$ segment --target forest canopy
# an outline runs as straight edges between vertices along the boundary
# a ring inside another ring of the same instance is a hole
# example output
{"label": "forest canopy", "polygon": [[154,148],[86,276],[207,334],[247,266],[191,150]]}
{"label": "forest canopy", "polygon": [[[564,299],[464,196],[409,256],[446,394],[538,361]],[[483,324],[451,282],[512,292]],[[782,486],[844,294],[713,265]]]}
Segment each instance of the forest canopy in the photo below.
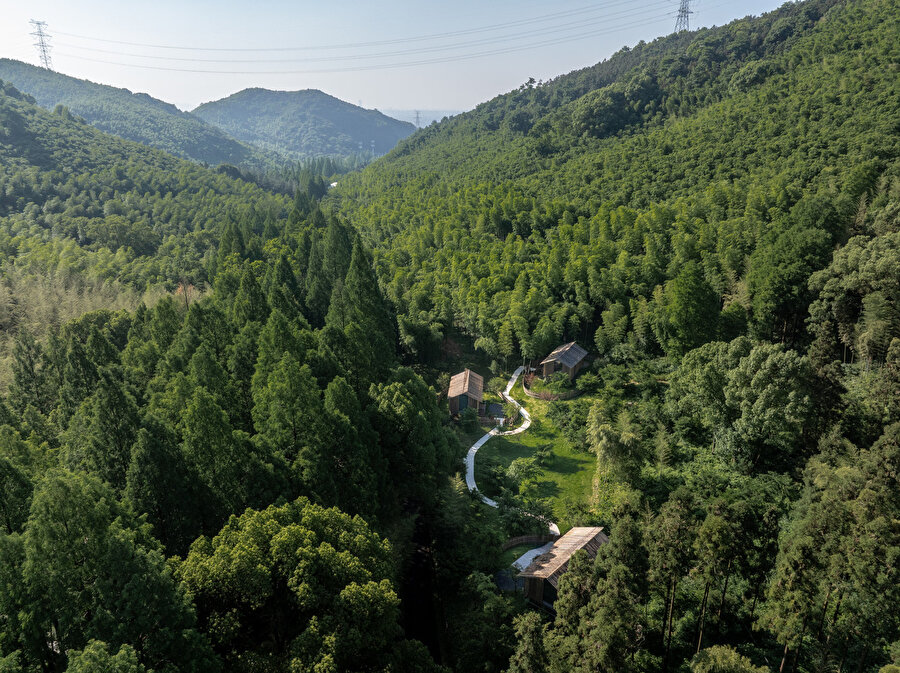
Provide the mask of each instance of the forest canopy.
{"label": "forest canopy", "polygon": [[[62,106],[50,113],[8,83],[0,87],[0,347],[6,365],[0,400],[0,672],[428,671],[549,672],[895,671],[900,661],[900,246],[899,6],[896,0],[808,0],[716,28],[679,33],[623,51],[591,68],[523,87],[418,132],[370,166],[319,159],[256,181],[234,166],[212,170],[94,129]],[[480,462],[479,484],[499,506],[493,509],[465,487],[463,457],[488,428],[474,411],[452,419],[447,399],[450,374],[470,365],[485,377],[484,397],[499,401],[516,369],[573,340],[590,351],[579,374],[530,382],[560,396],[522,398],[534,424],[518,436],[490,437],[507,464]],[[563,526],[602,526],[609,539],[593,557],[577,551],[559,579],[552,611],[537,609],[510,587],[510,557],[523,537],[545,535],[552,516]],[[584,492],[550,480],[549,473],[584,476]],[[327,174],[347,173],[328,191]]]}

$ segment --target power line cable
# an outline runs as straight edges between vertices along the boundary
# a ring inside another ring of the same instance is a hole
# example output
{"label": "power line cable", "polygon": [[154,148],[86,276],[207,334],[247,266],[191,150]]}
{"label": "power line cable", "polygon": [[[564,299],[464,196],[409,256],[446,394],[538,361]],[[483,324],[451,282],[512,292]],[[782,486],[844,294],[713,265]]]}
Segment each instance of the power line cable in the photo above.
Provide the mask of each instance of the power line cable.
{"label": "power line cable", "polygon": [[657,7],[669,5],[667,0],[659,0],[646,6],[643,12],[624,11],[586,21],[583,20],[551,27],[545,27],[509,35],[478,39],[473,41],[388,52],[331,56],[282,59],[212,59],[172,56],[162,56],[83,47],[66,43],[57,43],[62,46],[93,52],[145,59],[183,62],[248,64],[253,63],[291,63],[347,61],[432,53],[519,40],[524,38],[562,32],[574,28],[580,28],[608,22],[610,16],[615,17],[629,18],[649,13]]}
{"label": "power line cable", "polygon": [[515,47],[442,57],[397,63],[379,64],[341,68],[335,68],[308,70],[282,70],[270,71],[248,70],[220,70],[177,68],[128,63],[80,56],[73,54],[60,54],[74,59],[133,68],[174,72],[206,74],[251,75],[277,75],[316,74],[381,70],[454,62],[479,58],[487,56],[501,55],[560,44],[572,40],[582,39],[615,33],[627,28],[649,25],[671,17],[673,13],[667,12],[642,20],[612,27],[607,30],[597,30]]}
{"label": "power line cable", "polygon": [[496,24],[469,29],[386,40],[328,45],[319,45],[284,47],[248,48],[190,47],[132,42],[87,36],[59,31],[54,31],[59,35],[97,42],[103,42],[130,46],[188,51],[245,52],[296,51],[342,49],[377,46],[434,40],[472,34],[499,29],[519,26],[555,18],[565,18],[569,16],[593,12],[609,7],[634,4],[633,0],[608,0],[574,9]]}

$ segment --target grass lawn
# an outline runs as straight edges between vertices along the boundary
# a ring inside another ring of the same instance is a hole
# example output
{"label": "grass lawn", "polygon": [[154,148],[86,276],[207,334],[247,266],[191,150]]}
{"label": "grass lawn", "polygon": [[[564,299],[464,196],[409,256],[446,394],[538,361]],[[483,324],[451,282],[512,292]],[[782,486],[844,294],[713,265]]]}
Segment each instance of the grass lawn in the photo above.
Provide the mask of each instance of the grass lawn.
{"label": "grass lawn", "polygon": [[457,422],[452,425],[454,431],[459,441],[461,447],[466,451],[477,441],[494,427],[493,425],[479,425],[476,430],[469,432],[463,431],[461,424]]}
{"label": "grass lawn", "polygon": [[[573,524],[566,520],[565,504],[569,502],[586,503],[590,498],[596,462],[592,455],[575,451],[569,448],[554,425],[546,416],[549,403],[525,397],[520,382],[513,391],[513,398],[522,401],[532,416],[532,426],[520,435],[505,437],[500,436],[492,438],[480,449],[475,461],[475,478],[478,485],[489,483],[487,476],[494,467],[499,465],[506,469],[515,458],[532,456],[537,448],[550,445],[552,457],[539,480],[538,493],[540,497],[548,499],[561,532],[567,530]],[[485,495],[495,496],[486,485]]]}
{"label": "grass lawn", "polygon": [[526,552],[541,545],[521,544],[504,551],[501,559],[502,567],[505,568],[509,566]]}
{"label": "grass lawn", "polygon": [[[475,461],[476,482],[486,495],[493,496],[486,475],[499,464],[505,470],[515,458],[532,456],[538,448],[550,445],[552,457],[539,481],[538,495],[548,500],[562,532],[573,526],[566,518],[566,503],[586,504],[590,499],[595,466],[595,456],[570,449],[555,426],[547,417],[550,402],[526,397],[520,379],[511,395],[528,410],[533,420],[531,427],[520,435],[492,438],[480,449]],[[424,375],[432,381],[442,372],[454,374],[468,367],[485,377],[485,383],[492,376],[489,369],[490,359],[482,352],[474,349],[471,337],[454,330],[448,330],[441,359]],[[471,432],[464,432],[458,423],[453,427],[463,453],[492,427],[485,426]],[[527,548],[511,550],[504,555],[515,561]],[[484,401],[501,401],[499,396],[486,392]]]}

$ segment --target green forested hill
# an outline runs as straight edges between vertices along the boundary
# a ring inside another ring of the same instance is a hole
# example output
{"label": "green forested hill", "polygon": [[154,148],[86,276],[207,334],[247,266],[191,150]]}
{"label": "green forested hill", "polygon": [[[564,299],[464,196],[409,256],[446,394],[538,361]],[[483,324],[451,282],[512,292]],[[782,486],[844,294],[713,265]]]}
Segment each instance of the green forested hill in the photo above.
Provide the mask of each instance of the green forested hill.
{"label": "green forested hill", "polygon": [[[572,520],[609,525],[611,542],[594,563],[574,564],[560,584],[555,618],[521,617],[509,671],[715,671],[838,670],[848,661],[868,671],[900,658],[900,623],[886,606],[897,597],[900,506],[898,474],[900,331],[900,4],[895,0],[810,0],[718,28],[676,35],[621,51],[603,64],[544,83],[531,83],[404,140],[390,155],[341,182],[325,201],[350,220],[375,249],[375,269],[398,313],[400,341],[409,358],[439,361],[441,335],[465,331],[497,372],[544,356],[559,344],[576,339],[595,355],[591,370],[577,379],[577,390],[600,397],[551,405],[545,417],[572,448],[596,456],[590,503],[571,503]],[[562,469],[539,450],[493,475],[493,489],[532,512],[542,505],[543,472]]]}
{"label": "green forested hill", "polygon": [[[8,84],[0,87],[0,332],[9,376],[0,395],[0,671],[182,673],[320,670],[441,673],[423,644],[406,636],[410,610],[400,599],[420,595],[424,583],[405,572],[418,547],[439,551],[444,565],[468,571],[445,582],[459,588],[470,570],[490,571],[502,536],[496,519],[467,516],[474,504],[453,479],[458,451],[432,388],[396,358],[395,317],[381,295],[368,253],[354,232],[322,211],[301,191],[293,201],[154,149],[102,133],[61,108],[50,114]],[[164,296],[140,297],[140,291],[156,284]]]}
{"label": "green forested hill", "polygon": [[[797,284],[827,261],[831,247],[846,240],[863,198],[870,204],[889,186],[900,144],[896,118],[899,101],[896,3],[888,1],[837,3],[825,0],[786,6],[772,14],[689,35],[676,35],[628,50],[591,69],[513,92],[439,125],[420,131],[363,173],[342,181],[333,199],[379,249],[379,263],[394,300],[417,320],[462,321],[495,357],[525,350],[532,357],[563,336],[592,341],[601,322],[625,320],[621,334],[602,349],[629,342],[649,351],[678,352],[712,335],[737,333],[748,320],[757,335],[796,338],[804,320],[795,303],[789,310],[798,322],[773,319],[770,310],[784,311],[784,284]],[[705,337],[678,329],[678,344],[662,334],[675,329],[663,319],[666,290],[688,263],[696,263],[723,316],[719,323],[702,320]],[[790,245],[807,267],[777,270],[773,251]],[[541,300],[528,307],[522,303],[531,290]],[[504,273],[497,275],[496,260],[503,259]]]}
{"label": "green forested hill", "polygon": [[216,165],[224,163],[260,168],[268,164],[269,160],[262,152],[238,141],[189,113],[178,110],[175,106],[143,94],[74,78],[15,60],[0,59],[0,79],[33,96],[39,105],[51,110],[57,105],[63,105],[95,127],[123,138],[164,150],[179,157]]}
{"label": "green forested hill", "polygon": [[373,140],[376,155],[384,154],[416,129],[412,124],[388,117],[375,110],[367,110],[340,100],[317,90],[277,91],[256,88],[244,90],[223,99],[203,104],[192,113],[239,139],[278,153],[290,159],[300,159],[312,156],[346,156],[370,151]]}
{"label": "green forested hill", "polygon": [[[900,664],[900,51],[900,0],[807,0],[759,17],[635,46],[592,68],[520,89],[416,134],[321,199],[324,164],[298,167],[293,200],[153,149],[104,134],[60,108],[48,113],[8,84],[0,90],[0,342],[8,376],[0,384],[0,673],[373,671],[379,673],[809,673],[896,673]],[[572,339],[591,351],[576,380],[560,374],[530,384],[566,399],[526,399],[533,422],[524,434],[494,438],[478,453],[478,483],[500,506],[490,509],[462,481],[465,451],[491,427],[471,409],[452,419],[446,397],[450,373],[468,365],[486,377],[486,396],[496,400],[512,369]],[[503,543],[546,531],[546,521],[527,513],[558,513],[565,526],[603,526],[609,537],[593,561],[576,552],[557,585],[553,613],[527,605],[510,584]]]}
{"label": "green forested hill", "polygon": [[42,332],[88,309],[134,303],[132,295],[155,287],[173,291],[180,283],[201,284],[206,279],[205,260],[216,247],[223,226],[245,220],[249,215],[273,218],[285,217],[288,201],[249,184],[146,146],[112,137],[71,116],[65,109],[48,112],[7,84],[0,91],[0,249],[2,253],[0,289],[0,331],[5,337],[19,325]]}

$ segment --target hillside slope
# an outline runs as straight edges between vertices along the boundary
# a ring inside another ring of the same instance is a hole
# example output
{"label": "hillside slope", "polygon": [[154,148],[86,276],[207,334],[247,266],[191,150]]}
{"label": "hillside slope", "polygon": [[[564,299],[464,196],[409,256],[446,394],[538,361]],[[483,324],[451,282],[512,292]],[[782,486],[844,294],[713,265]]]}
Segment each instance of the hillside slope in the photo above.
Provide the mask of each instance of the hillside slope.
{"label": "hillside slope", "polygon": [[540,383],[544,391],[582,397],[529,408],[546,409],[541,447],[510,447],[482,472],[478,484],[533,513],[559,495],[548,479],[563,463],[548,450],[559,441],[594,463],[590,500],[565,507],[585,524],[608,526],[610,543],[593,563],[572,562],[558,588],[552,626],[535,616],[516,620],[518,643],[510,671],[537,660],[560,671],[838,670],[851,660],[863,672],[888,671],[900,664],[900,622],[889,607],[900,601],[896,556],[900,543],[900,167],[900,1],[896,0],[809,0],[713,29],[675,35],[625,50],[600,65],[540,85],[532,83],[410,137],[386,157],[340,183],[326,199],[350,219],[376,249],[375,264],[386,294],[397,308],[401,346],[412,361],[438,363],[448,341],[463,332],[494,374],[541,358],[573,339],[591,351],[592,362],[572,385],[562,372]]}
{"label": "hillside slope", "polygon": [[108,133],[166,151],[176,156],[215,165],[225,163],[258,167],[266,164],[269,160],[261,152],[230,137],[219,129],[170,104],[147,95],[75,78],[11,59],[0,59],[0,78],[33,97],[43,107],[51,110],[60,103],[92,125]]}
{"label": "hillside slope", "polygon": [[[347,177],[330,197],[379,249],[383,279],[391,283],[394,300],[420,320],[446,325],[455,319],[490,345],[490,353],[542,350],[556,338],[592,340],[604,321],[623,322],[615,342],[637,341],[650,354],[669,347],[663,325],[655,337],[647,314],[665,302],[661,295],[688,261],[698,263],[715,298],[714,315],[725,309],[742,320],[745,312],[760,336],[774,329],[768,306],[779,271],[763,267],[773,261],[760,252],[796,224],[821,231],[827,247],[846,240],[862,197],[870,204],[900,151],[898,64],[898,2],[878,0],[843,2],[822,0],[789,5],[762,17],[740,20],[721,28],[670,36],[620,53],[599,66],[501,96],[449,121],[420,131],[359,175]],[[803,316],[794,314],[794,325],[781,325],[778,331],[801,335]],[[520,303],[530,290],[538,297],[524,314]],[[500,258],[509,265],[500,277],[494,272]],[[826,262],[819,249],[811,269]],[[515,324],[515,339],[505,332]]]}
{"label": "hillside slope", "polygon": [[130,295],[156,287],[170,291],[182,283],[199,285],[206,280],[209,255],[214,253],[223,227],[250,220],[260,227],[262,219],[284,217],[291,201],[264,191],[259,187],[152,148],[103,133],[61,109],[52,113],[37,106],[32,98],[0,82],[0,267],[0,343],[23,324],[38,333],[90,309],[128,304]]}
{"label": "hillside slope", "polygon": [[239,139],[278,153],[288,158],[295,159],[314,156],[347,156],[371,151],[373,141],[376,154],[384,154],[416,129],[412,124],[394,119],[374,110],[369,110],[350,104],[317,90],[307,90],[288,92],[255,88],[244,90],[223,99],[203,104],[194,110],[193,114]]}

